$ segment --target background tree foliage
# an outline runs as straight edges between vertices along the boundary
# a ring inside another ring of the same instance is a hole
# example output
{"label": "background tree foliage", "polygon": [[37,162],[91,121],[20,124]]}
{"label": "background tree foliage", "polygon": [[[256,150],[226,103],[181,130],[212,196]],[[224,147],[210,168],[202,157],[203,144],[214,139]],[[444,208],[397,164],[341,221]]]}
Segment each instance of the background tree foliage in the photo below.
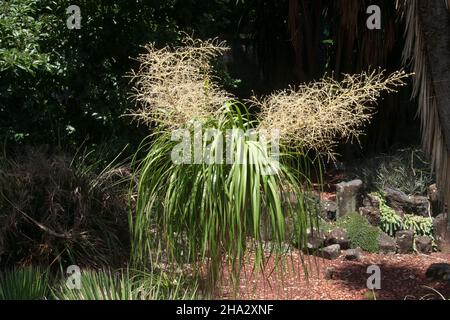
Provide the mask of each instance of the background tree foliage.
{"label": "background tree foliage", "polygon": [[[159,46],[179,41],[182,31],[203,39],[219,36],[224,39],[233,47],[231,63],[228,69],[232,77],[243,80],[237,94],[246,98],[255,91],[262,93],[318,78],[325,73],[338,75],[342,72],[352,73],[378,67],[395,70],[401,67],[401,54],[403,46],[403,26],[398,20],[394,2],[386,0],[345,1],[341,0],[300,1],[294,0],[267,1],[259,0],[125,0],[107,1],[81,0],[76,3],[81,9],[83,27],[79,30],[70,30],[66,27],[67,7],[75,3],[66,0],[4,0],[0,6],[0,138],[8,143],[43,144],[74,147],[85,141],[93,144],[105,141],[119,149],[126,142],[138,141],[142,136],[129,125],[129,119],[120,117],[133,103],[129,98],[130,85],[126,73],[138,65],[132,58],[143,51],[141,46],[153,41]],[[377,118],[369,129],[369,136],[365,145],[377,151],[383,151],[399,141],[418,141],[418,122],[412,121],[416,111],[409,103],[409,92],[406,90],[380,106]],[[383,7],[383,31],[365,30],[366,7],[372,3]],[[342,153],[352,158],[356,151]]]}
{"label": "background tree foliage", "polygon": [[138,64],[129,57],[136,57],[142,50],[141,46],[149,42],[163,44],[178,41],[181,30],[206,37],[216,33],[226,23],[227,1],[193,1],[127,0],[109,1],[81,0],[76,3],[81,9],[82,21],[80,30],[69,30],[65,23],[69,16],[65,11],[74,1],[58,0],[5,0],[0,3],[0,125],[0,137],[9,143],[44,144],[68,147],[74,147],[82,142],[97,143],[101,141],[112,141],[119,145],[137,135],[131,131],[128,120],[120,117],[132,103],[129,99],[129,79],[124,76]]}

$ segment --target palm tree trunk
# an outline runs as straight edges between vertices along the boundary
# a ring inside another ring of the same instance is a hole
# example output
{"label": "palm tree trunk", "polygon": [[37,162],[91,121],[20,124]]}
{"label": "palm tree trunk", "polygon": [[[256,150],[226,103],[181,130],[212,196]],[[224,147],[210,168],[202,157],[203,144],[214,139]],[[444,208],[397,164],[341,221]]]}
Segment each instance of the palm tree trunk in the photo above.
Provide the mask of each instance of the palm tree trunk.
{"label": "palm tree trunk", "polygon": [[[450,204],[450,32],[450,13],[447,7],[448,0],[405,0],[407,28],[407,42],[405,48],[405,57],[413,59],[413,68],[416,75],[414,93],[418,98],[420,115],[422,122],[422,133],[424,149],[431,156],[433,166],[436,172],[438,186],[444,203]],[[447,208],[448,231],[445,236],[447,244],[446,249],[450,251],[450,221]]]}

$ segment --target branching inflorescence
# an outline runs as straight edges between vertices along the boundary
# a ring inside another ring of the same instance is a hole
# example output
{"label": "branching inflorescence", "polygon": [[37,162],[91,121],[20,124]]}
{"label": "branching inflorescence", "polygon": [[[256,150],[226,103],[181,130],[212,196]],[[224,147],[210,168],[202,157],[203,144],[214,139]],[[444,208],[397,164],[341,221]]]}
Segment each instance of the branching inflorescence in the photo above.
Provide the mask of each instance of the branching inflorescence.
{"label": "branching inflorescence", "polygon": [[136,119],[147,124],[155,122],[164,128],[175,129],[190,121],[195,119],[199,120],[216,115],[219,109],[233,96],[216,85],[210,61],[228,50],[224,42],[214,40],[204,41],[185,38],[182,46],[173,49],[166,47],[158,50],[153,44],[146,46],[147,52],[139,56],[138,60],[141,65],[140,69],[132,75],[135,82],[134,97],[141,105],[140,109],[132,114]]}
{"label": "branching inflorescence", "polygon": [[374,112],[374,105],[383,91],[392,93],[396,88],[405,84],[403,80],[409,76],[401,70],[386,77],[382,71],[368,73],[363,73],[359,75],[345,75],[343,81],[337,81],[329,77],[314,83],[284,90],[274,93],[262,99],[252,98],[251,103],[261,109],[260,120],[260,128],[269,131],[275,129],[279,130],[281,142],[293,147],[297,146],[309,150],[313,150],[331,156],[333,155],[333,148],[341,139],[357,139],[362,133],[362,127],[369,122]]}
{"label": "branching inflorescence", "polygon": [[[279,131],[281,143],[290,147],[311,150],[332,157],[334,156],[334,148],[339,141],[358,139],[364,126],[369,122],[375,111],[375,104],[383,92],[395,92],[398,87],[406,85],[404,81],[409,75],[402,71],[398,71],[386,76],[382,70],[354,75],[345,75],[340,82],[328,76],[316,82],[286,89],[261,98],[251,98],[250,103],[259,109],[259,128],[269,134],[275,130]],[[146,124],[157,123],[161,128],[174,129],[181,127],[190,121],[216,117],[227,102],[233,99],[233,95],[222,89],[217,83],[212,71],[211,60],[216,58],[228,50],[224,42],[220,42],[216,39],[207,41],[195,40],[188,37],[183,40],[183,47],[157,49],[154,45],[146,46],[147,52],[138,57],[141,67],[133,76],[135,82],[134,97],[141,106],[132,116]]]}

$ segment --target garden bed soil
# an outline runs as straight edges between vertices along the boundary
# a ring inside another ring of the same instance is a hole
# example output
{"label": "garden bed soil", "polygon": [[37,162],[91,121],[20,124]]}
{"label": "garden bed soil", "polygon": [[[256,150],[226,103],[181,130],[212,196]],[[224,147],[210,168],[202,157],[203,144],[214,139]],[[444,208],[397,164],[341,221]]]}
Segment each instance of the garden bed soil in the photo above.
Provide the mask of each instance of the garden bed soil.
{"label": "garden bed soil", "polygon": [[381,290],[376,290],[376,299],[381,300],[427,299],[442,299],[431,287],[448,299],[450,295],[450,283],[428,280],[425,275],[427,268],[434,263],[450,263],[450,254],[437,253],[427,256],[414,254],[408,255],[386,255],[365,253],[361,261],[347,261],[342,257],[332,261],[310,256],[305,257],[310,273],[306,280],[299,253],[293,253],[283,270],[274,270],[275,261],[273,257],[269,259],[264,273],[252,273],[253,257],[248,258],[241,276],[239,293],[235,295],[229,280],[229,272],[225,271],[218,299],[227,299],[260,300],[265,299],[278,300],[356,300],[373,299],[373,294],[367,288],[367,279],[372,275],[367,273],[367,268],[372,265],[378,265],[381,270]]}

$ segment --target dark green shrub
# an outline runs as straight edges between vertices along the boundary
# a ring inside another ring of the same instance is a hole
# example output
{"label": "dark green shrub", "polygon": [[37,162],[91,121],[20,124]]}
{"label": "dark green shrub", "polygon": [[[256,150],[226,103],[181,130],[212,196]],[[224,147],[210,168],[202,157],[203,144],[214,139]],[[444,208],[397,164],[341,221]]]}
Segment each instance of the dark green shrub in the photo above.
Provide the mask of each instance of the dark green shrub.
{"label": "dark green shrub", "polygon": [[[220,34],[220,27],[230,23],[226,18],[231,7],[227,2],[206,0],[171,0],[167,1],[127,0],[104,1],[84,0],[73,2],[69,0],[1,0],[0,5],[0,128],[0,140],[11,143],[70,145],[74,148],[85,140],[97,144],[110,139],[118,146],[111,146],[119,149],[127,142],[138,142],[141,138],[140,131],[129,126],[129,119],[120,116],[134,104],[129,101],[129,79],[125,76],[130,70],[138,67],[136,61],[130,58],[138,55],[142,50],[141,46],[149,42],[154,42],[159,45],[177,42],[181,30],[206,36]],[[69,30],[65,24],[69,15],[65,10],[71,5],[79,5],[82,17],[80,29]]]}
{"label": "dark green shrub", "polygon": [[379,251],[379,246],[378,241],[381,231],[381,230],[373,226],[368,222],[366,218],[357,213],[351,213],[339,219],[337,223],[339,227],[341,227],[347,230],[350,243],[353,248],[359,247],[366,251],[375,253]]}
{"label": "dark green shrub", "polygon": [[[137,132],[128,128],[128,120],[120,117],[130,105],[128,100],[129,80],[124,75],[137,64],[130,57],[138,54],[141,50],[141,45],[150,41],[175,41],[177,33],[176,25],[165,15],[172,5],[164,1],[145,4],[143,0],[133,1],[124,0],[114,1],[103,1],[85,0],[74,3],[68,0],[8,0],[0,3],[0,126],[4,129],[0,134],[2,140],[32,144],[50,143],[54,144],[75,145],[87,140],[98,143],[106,139],[116,140],[119,144]],[[66,25],[67,14],[65,9],[75,4],[80,6],[82,19],[80,30],[69,30]]]}
{"label": "dark green shrub", "polygon": [[21,155],[5,161],[0,171],[0,266],[21,266],[25,265],[54,266],[72,264],[83,266],[111,265],[126,260],[128,253],[129,234],[127,219],[128,188],[129,182],[126,169],[108,167],[98,174],[86,164],[77,164],[65,156],[49,155],[42,151],[28,150]]}

